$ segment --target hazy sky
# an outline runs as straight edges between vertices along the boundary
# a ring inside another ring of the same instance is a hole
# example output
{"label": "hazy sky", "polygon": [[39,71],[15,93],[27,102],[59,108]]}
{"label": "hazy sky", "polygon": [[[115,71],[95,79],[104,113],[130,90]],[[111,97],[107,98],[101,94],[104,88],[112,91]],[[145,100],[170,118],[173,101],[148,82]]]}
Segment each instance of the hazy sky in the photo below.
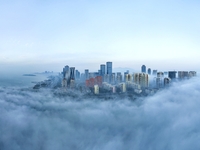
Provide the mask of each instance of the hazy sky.
{"label": "hazy sky", "polygon": [[92,71],[98,70],[100,64],[109,61],[113,61],[113,67],[127,67],[139,70],[142,64],[153,69],[164,70],[198,70],[200,62],[200,19],[200,1],[196,0],[191,1],[187,0],[169,0],[165,1],[159,0],[125,0],[121,1],[117,0],[56,0],[58,1],[50,0],[47,1],[31,0],[6,1],[0,0],[0,71],[8,70],[21,71],[42,71],[46,70],[61,71],[64,65],[74,66],[82,71],[84,68],[88,68]]}

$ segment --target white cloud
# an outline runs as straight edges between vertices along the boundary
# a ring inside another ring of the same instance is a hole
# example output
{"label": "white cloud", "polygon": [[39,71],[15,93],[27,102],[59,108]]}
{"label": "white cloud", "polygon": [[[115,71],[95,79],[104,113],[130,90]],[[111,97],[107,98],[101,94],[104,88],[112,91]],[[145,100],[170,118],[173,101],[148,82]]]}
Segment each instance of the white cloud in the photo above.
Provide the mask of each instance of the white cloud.
{"label": "white cloud", "polygon": [[57,149],[79,149],[83,150],[87,149],[104,150],[121,150],[142,149],[146,150],[155,149],[153,150],[168,149],[175,150],[180,149],[184,150],[193,149],[199,149],[198,141],[200,140],[199,133],[200,135],[199,118],[200,112],[199,107],[200,103],[199,99],[200,95],[200,89],[199,78],[195,78],[181,83],[175,83],[171,87],[160,92],[151,97],[141,98],[136,101],[125,99],[116,98],[115,100],[110,100],[104,101],[97,99],[84,99],[81,97],[76,98],[64,97],[57,97],[52,90],[41,90],[36,92],[29,89],[11,88],[0,88],[0,129],[1,133],[0,140],[0,149],[18,150],[19,149],[46,149],[50,150]]}

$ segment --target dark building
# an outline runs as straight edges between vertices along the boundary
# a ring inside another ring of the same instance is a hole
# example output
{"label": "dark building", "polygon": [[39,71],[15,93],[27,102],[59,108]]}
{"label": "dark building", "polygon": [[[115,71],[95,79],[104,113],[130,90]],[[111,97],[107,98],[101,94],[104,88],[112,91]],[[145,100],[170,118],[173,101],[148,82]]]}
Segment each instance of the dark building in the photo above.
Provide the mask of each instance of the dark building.
{"label": "dark building", "polygon": [[168,78],[164,78],[164,84],[165,88],[167,85],[168,87],[170,83],[170,79]]}
{"label": "dark building", "polygon": [[98,70],[98,75],[101,75],[101,70]]}
{"label": "dark building", "polygon": [[153,70],[153,75],[156,76],[157,76],[157,70]]}
{"label": "dark building", "polygon": [[124,82],[126,82],[126,77],[128,74],[127,70],[125,73],[124,71]]}
{"label": "dark building", "polygon": [[85,69],[85,80],[89,79],[89,69]]}
{"label": "dark building", "polygon": [[70,80],[75,80],[75,67],[70,67]]}
{"label": "dark building", "polygon": [[144,65],[142,65],[141,70],[142,73],[146,73],[146,66]]}
{"label": "dark building", "polygon": [[101,64],[100,67],[100,75],[103,76],[105,75],[105,69],[106,71],[105,67],[106,68],[104,64]]}
{"label": "dark building", "polygon": [[148,68],[148,74],[151,75],[151,70],[152,69]]}
{"label": "dark building", "polygon": [[63,69],[63,77],[65,78],[66,73],[70,72],[69,71],[69,66],[67,64]]}
{"label": "dark building", "polygon": [[76,79],[80,79],[80,73],[77,69],[76,72]]}
{"label": "dark building", "polygon": [[106,62],[107,71],[106,69],[107,72],[106,73],[110,75],[112,75],[112,62]]}
{"label": "dark building", "polygon": [[169,71],[168,74],[168,76],[171,80],[176,79],[176,73],[178,72],[174,71]]}

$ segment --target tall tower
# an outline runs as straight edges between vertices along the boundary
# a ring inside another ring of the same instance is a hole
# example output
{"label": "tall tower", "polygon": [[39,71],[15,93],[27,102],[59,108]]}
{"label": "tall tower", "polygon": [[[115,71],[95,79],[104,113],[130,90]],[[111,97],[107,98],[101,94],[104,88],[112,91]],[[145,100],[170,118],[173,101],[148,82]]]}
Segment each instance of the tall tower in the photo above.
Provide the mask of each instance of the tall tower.
{"label": "tall tower", "polygon": [[105,74],[105,66],[106,65],[102,64],[100,66],[100,72],[101,74],[99,75],[104,76]]}
{"label": "tall tower", "polygon": [[89,70],[87,69],[85,69],[85,80],[89,79]]}
{"label": "tall tower", "polygon": [[110,75],[112,74],[112,62],[106,62],[106,64],[107,68],[106,73]]}
{"label": "tall tower", "polygon": [[169,85],[170,83],[170,78],[164,78],[164,85],[165,87]]}
{"label": "tall tower", "polygon": [[148,68],[148,74],[151,75],[151,68]]}
{"label": "tall tower", "polygon": [[141,70],[142,73],[146,73],[146,66],[144,65],[142,65]]}
{"label": "tall tower", "polygon": [[75,67],[70,67],[70,80],[75,80]]}
{"label": "tall tower", "polygon": [[157,70],[153,70],[153,75],[156,76],[157,74]]}
{"label": "tall tower", "polygon": [[69,73],[69,66],[67,64],[63,69],[63,78],[64,78],[67,76],[65,75]]}
{"label": "tall tower", "polygon": [[168,76],[171,80],[176,79],[176,73],[178,72],[174,71],[169,71],[168,74]]}
{"label": "tall tower", "polygon": [[148,74],[142,73],[135,73],[133,79],[134,77],[134,83],[138,84],[143,88],[148,88],[149,86],[149,78]]}

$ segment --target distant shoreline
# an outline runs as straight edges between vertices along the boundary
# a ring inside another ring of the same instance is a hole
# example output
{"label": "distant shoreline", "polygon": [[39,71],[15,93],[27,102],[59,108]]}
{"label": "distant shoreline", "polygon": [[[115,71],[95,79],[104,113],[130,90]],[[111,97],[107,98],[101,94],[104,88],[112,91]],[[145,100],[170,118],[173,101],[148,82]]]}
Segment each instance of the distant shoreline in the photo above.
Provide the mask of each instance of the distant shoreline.
{"label": "distant shoreline", "polygon": [[34,74],[23,74],[23,76],[37,76]]}

